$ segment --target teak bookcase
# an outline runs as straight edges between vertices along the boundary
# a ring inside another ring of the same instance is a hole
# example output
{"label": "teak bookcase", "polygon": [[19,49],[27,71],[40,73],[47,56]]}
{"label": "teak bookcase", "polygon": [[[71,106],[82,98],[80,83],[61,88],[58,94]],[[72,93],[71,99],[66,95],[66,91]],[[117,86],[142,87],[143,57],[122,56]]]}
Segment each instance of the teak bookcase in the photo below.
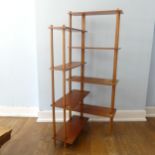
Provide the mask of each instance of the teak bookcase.
{"label": "teak bookcase", "polygon": [[[55,27],[57,26],[50,26],[51,34],[51,66],[52,88],[52,101],[53,123],[53,137],[55,145],[57,140],[64,142],[64,145],[73,143],[80,133],[84,126],[88,122],[88,118],[83,116],[85,113],[94,115],[98,116],[109,117],[110,119],[110,131],[112,131],[113,121],[114,116],[116,111],[115,106],[115,99],[116,85],[118,81],[117,78],[117,63],[118,59],[119,41],[120,16],[123,12],[119,9],[115,10],[101,11],[79,12],[69,12],[69,27],[65,26],[66,25]],[[95,15],[116,15],[116,25],[115,38],[114,47],[89,47],[85,46],[86,23],[86,17]],[[90,49],[104,51],[113,51],[113,75],[111,79],[107,79],[94,77],[85,77],[85,49]],[[103,85],[107,85],[112,87],[111,100],[111,106],[109,107],[91,105],[82,103],[84,99],[89,92],[84,90],[84,83]],[[60,30],[62,33],[62,65],[56,66],[55,67],[54,63],[53,30]],[[55,85],[54,72],[57,71],[62,71],[62,83],[63,81],[62,92],[63,96],[55,102]],[[56,127],[55,108],[57,107],[63,109],[63,124],[61,128],[56,132]],[[72,32],[77,32],[81,33],[81,46],[72,46]],[[81,62],[72,62],[72,49],[77,49],[81,50]],[[81,29],[72,28],[72,16],[81,16]],[[69,33],[69,44],[68,48],[69,52],[68,57],[69,55],[69,61],[70,62],[66,63],[66,31],[70,32]],[[80,76],[73,76],[71,70],[77,67],[81,67],[81,71]],[[76,90],[72,89],[72,82],[80,82],[80,90]],[[80,112],[80,116],[72,116],[72,111]],[[69,112],[69,121],[66,120],[66,113],[67,109]],[[68,81],[69,92],[66,92],[66,80]],[[66,77],[66,71],[69,71],[69,77],[67,80]]]}

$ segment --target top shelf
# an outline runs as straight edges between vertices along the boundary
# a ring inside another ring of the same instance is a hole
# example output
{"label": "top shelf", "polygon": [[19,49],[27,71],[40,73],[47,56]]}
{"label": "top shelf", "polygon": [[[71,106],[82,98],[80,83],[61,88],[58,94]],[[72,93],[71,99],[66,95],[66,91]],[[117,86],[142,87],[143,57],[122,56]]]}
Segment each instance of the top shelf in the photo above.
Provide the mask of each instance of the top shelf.
{"label": "top shelf", "polygon": [[[120,50],[121,48],[114,48],[114,47],[89,47],[87,46],[84,48],[85,50]],[[79,46],[72,46],[71,48],[73,49],[82,49],[82,47]],[[69,48],[70,48],[70,47]]]}
{"label": "top shelf", "polygon": [[118,9],[119,10],[111,10],[99,11],[95,11],[81,12],[69,12],[71,15],[76,16],[80,16],[84,15],[88,16],[95,15],[114,15],[118,13],[121,14],[123,14],[123,11]]}
{"label": "top shelf", "polygon": [[56,30],[61,30],[70,31],[70,30],[74,32],[88,32],[80,29],[78,29],[65,26],[51,26],[48,28]]}

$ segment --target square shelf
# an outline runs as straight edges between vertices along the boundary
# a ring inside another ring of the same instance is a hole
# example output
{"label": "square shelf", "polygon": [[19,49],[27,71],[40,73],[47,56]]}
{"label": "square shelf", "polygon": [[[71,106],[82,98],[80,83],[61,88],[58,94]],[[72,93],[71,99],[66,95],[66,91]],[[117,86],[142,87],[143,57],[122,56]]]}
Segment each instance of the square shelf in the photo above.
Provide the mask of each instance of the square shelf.
{"label": "square shelf", "polygon": [[84,127],[88,120],[88,118],[79,116],[72,116],[72,117],[66,124],[67,133],[66,131],[66,138],[65,135],[65,129],[63,124],[62,126],[58,131],[56,134],[56,135],[55,139],[66,143],[69,144],[73,144],[73,143],[76,139]]}
{"label": "square shelf", "polygon": [[[67,109],[71,108],[71,109],[78,105],[79,104],[82,99],[83,101],[83,98],[87,96],[89,93],[89,91],[84,91],[76,90],[72,90],[70,93],[66,94],[65,98],[66,96],[66,108],[69,108]],[[65,106],[63,104],[63,97],[61,98],[55,102],[55,106],[57,107],[64,108]]]}

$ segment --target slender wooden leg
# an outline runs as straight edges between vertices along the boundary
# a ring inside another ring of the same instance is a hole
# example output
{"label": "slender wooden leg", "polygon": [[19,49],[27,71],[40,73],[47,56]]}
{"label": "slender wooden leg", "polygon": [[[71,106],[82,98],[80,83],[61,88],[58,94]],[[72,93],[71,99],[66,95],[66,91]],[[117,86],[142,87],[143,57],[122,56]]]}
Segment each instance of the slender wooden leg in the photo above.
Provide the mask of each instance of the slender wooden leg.
{"label": "slender wooden leg", "polygon": [[[69,35],[69,63],[73,62],[72,61],[72,31],[70,28]],[[71,79],[72,75],[72,70],[69,70],[69,93],[71,93],[72,87],[72,83]],[[69,27],[72,28],[72,14],[70,11],[69,16]],[[72,112],[70,108],[69,110],[69,116],[70,120],[72,116]]]}
{"label": "slender wooden leg", "polygon": [[[82,16],[82,25],[81,26],[83,31],[81,37],[81,48],[82,46],[81,53],[81,64],[82,62],[81,71],[81,78],[84,78],[85,66],[84,68],[85,58],[85,34],[84,30],[85,32],[86,23],[86,19],[84,13]],[[81,109],[81,117],[83,117],[83,98],[81,101],[81,107],[80,105]],[[81,81],[81,86],[80,84],[81,91],[84,91],[84,83],[85,82]]]}
{"label": "slender wooden leg", "polygon": [[56,128],[55,115],[55,109],[53,107],[53,134],[54,144],[56,147]]}
{"label": "slender wooden leg", "polygon": [[[114,111],[115,99],[115,94],[116,86],[112,86],[112,90],[111,101],[111,115],[114,115]],[[110,119],[110,133],[112,133],[113,125],[113,117],[115,116],[111,116]]]}
{"label": "slender wooden leg", "polygon": [[56,129],[55,114],[55,92],[54,77],[54,69],[53,71],[54,65],[54,54],[53,39],[53,26],[51,26],[51,74],[52,84],[51,82],[52,86],[51,85],[52,89],[52,114],[53,118],[52,116],[53,121],[52,125],[53,123],[53,133],[54,143],[56,146]]}
{"label": "slender wooden leg", "polygon": [[[115,83],[117,79],[117,67],[118,55],[119,41],[119,37],[120,21],[120,13],[118,10],[118,13],[116,15],[116,25],[115,38],[114,49],[115,47],[114,51],[113,62],[113,82]],[[110,132],[112,132],[113,124],[114,111],[115,105],[115,97],[116,89],[116,85],[113,85],[112,88],[111,103],[111,113],[112,117],[110,119]]]}
{"label": "slender wooden leg", "polygon": [[63,73],[62,77],[63,89],[63,93],[62,91],[63,95],[63,108],[64,122],[63,121],[64,125],[64,131],[65,129],[64,134],[65,134],[64,137],[65,138],[64,141],[64,146],[66,145],[67,133],[66,118],[66,72],[65,68],[66,60],[66,49],[65,42],[66,44],[65,37],[66,39],[65,34],[65,25],[63,25],[62,36],[62,44],[63,42],[62,51],[63,51],[62,54],[63,70],[62,75]]}

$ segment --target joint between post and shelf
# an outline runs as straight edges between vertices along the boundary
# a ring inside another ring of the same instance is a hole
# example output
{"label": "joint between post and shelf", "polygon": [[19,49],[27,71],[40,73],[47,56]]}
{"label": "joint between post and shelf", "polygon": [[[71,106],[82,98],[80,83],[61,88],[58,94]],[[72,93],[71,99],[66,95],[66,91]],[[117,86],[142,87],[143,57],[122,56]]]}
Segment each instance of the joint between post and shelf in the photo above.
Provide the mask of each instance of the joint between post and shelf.
{"label": "joint between post and shelf", "polygon": [[69,11],[68,14],[72,16],[72,11]]}
{"label": "joint between post and shelf", "polygon": [[53,25],[51,25],[47,28],[52,29],[53,29]]}

